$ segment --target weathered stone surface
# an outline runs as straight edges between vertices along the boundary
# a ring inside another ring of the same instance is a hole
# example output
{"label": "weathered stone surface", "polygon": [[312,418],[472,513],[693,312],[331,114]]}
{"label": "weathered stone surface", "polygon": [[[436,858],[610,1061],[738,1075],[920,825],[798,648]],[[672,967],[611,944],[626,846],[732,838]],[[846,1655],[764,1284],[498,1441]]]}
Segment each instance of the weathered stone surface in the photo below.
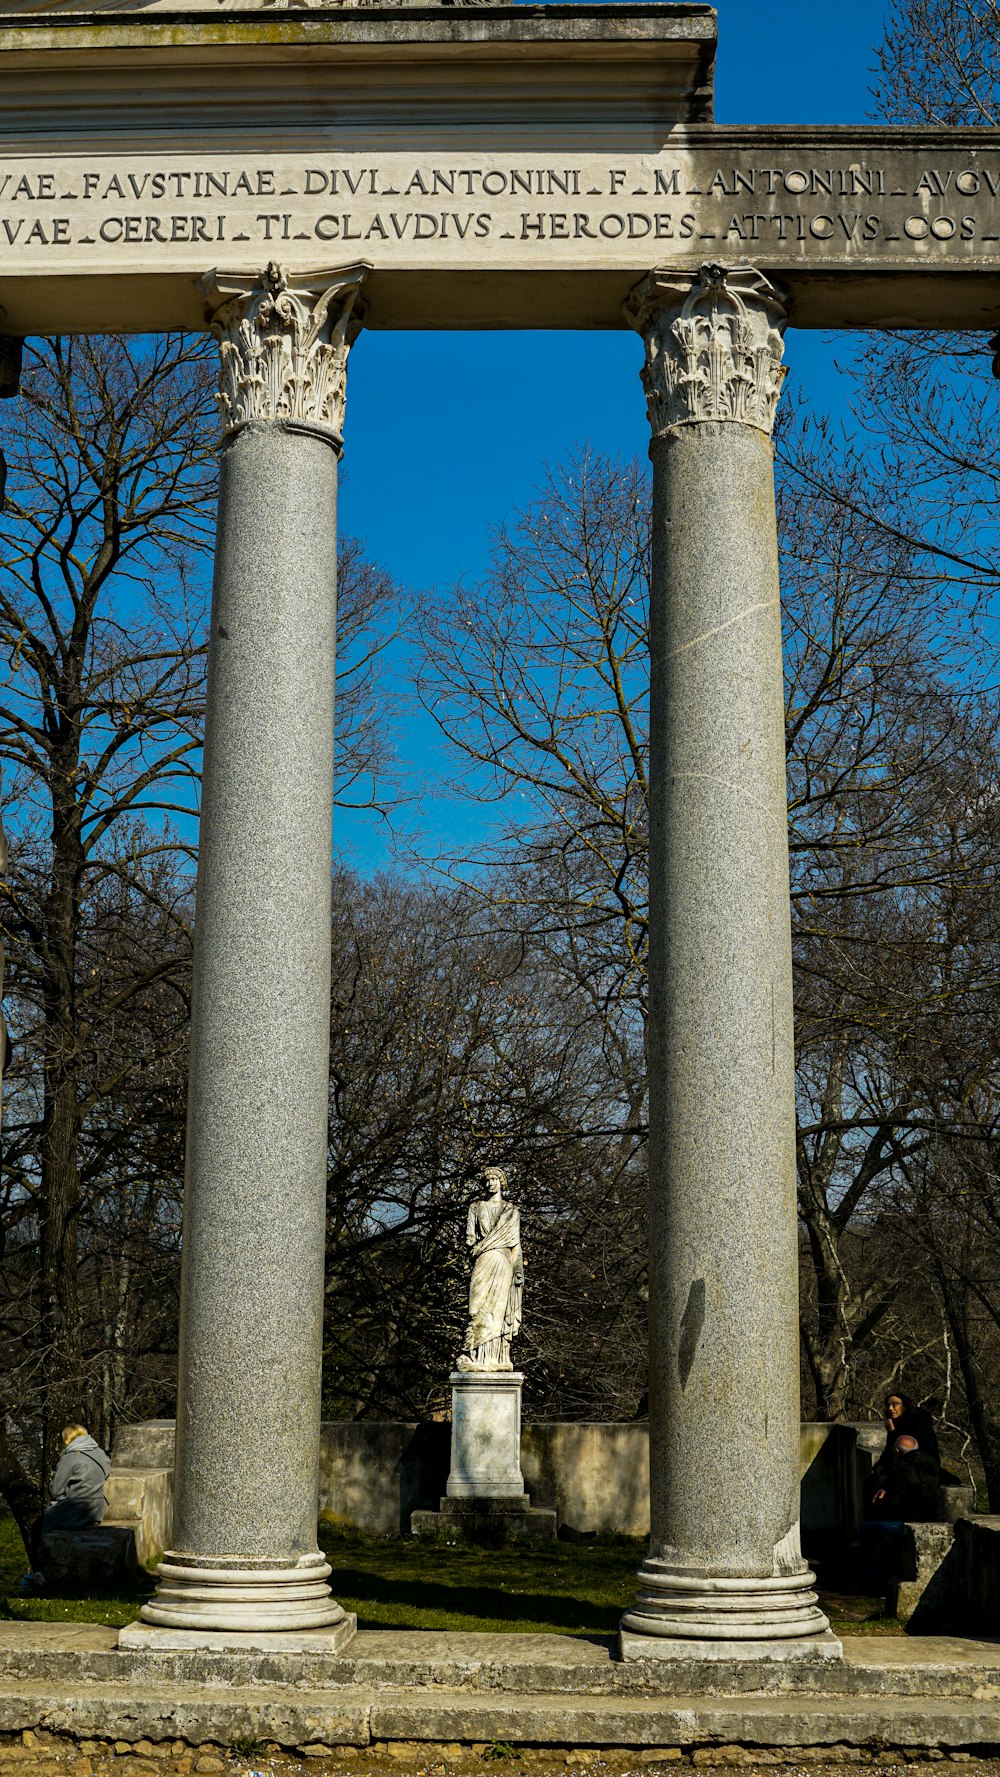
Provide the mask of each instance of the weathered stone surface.
{"label": "weathered stone surface", "polygon": [[534,1505],[556,1509],[560,1523],[580,1533],[621,1533],[645,1537],[649,1528],[649,1426],[643,1423],[564,1423],[523,1424],[521,1438],[521,1469]]}
{"label": "weathered stone surface", "polygon": [[800,1473],[800,1522],[804,1548],[824,1552],[831,1546],[841,1552],[845,1544],[855,1540],[862,1517],[861,1468],[859,1461],[857,1435],[854,1427],[838,1424],[804,1422],[800,1427],[799,1459]]}
{"label": "weathered stone surface", "polygon": [[[99,24],[8,1],[0,37],[0,85],[8,147],[0,220],[6,227],[4,297],[11,332],[129,326],[140,309],[146,326],[202,325],[196,282],[212,264],[243,273],[279,252],[295,274],[362,255],[376,267],[367,293],[369,326],[618,326],[625,295],[652,265],[691,273],[706,256],[734,265],[750,260],[787,291],[794,325],[993,326],[1000,315],[995,266],[1000,235],[1000,153],[992,130],[717,128],[709,120],[716,19],[707,6],[401,9],[251,10],[246,16],[187,0],[168,17],[154,6],[106,13]],[[228,141],[282,143],[278,151],[228,152]],[[61,155],[39,154],[38,143],[59,136]],[[25,51],[33,60],[30,96],[22,80]]]}
{"label": "weathered stone surface", "polygon": [[625,1664],[611,1657],[611,1640],[542,1635],[363,1631],[337,1655],[283,1654],[268,1647],[260,1651],[210,1651],[205,1648],[126,1649],[115,1647],[118,1632],[92,1624],[7,1623],[0,1625],[0,1691],[27,1687],[37,1697],[54,1684],[106,1690],[195,1692],[201,1688],[242,1693],[298,1688],[317,1693],[384,1695],[390,1692],[567,1697],[656,1697],[665,1694],[707,1698],[755,1695],[876,1699],[885,1697],[988,1701],[1000,1699],[1000,1644],[943,1637],[846,1637],[843,1661],[785,1665],[736,1659],[727,1664],[693,1659],[665,1670],[649,1660]]}
{"label": "weathered stone surface", "polygon": [[983,1515],[958,1519],[955,1525],[956,1550],[962,1563],[968,1610],[971,1621],[978,1630],[988,1634],[1000,1633],[1000,1515]]}
{"label": "weathered stone surface", "polygon": [[987,1747],[1000,1742],[1000,1700],[880,1697],[876,1713],[869,1697],[790,1696],[698,1697],[554,1697],[528,1693],[487,1696],[383,1691],[335,1696],[302,1689],[235,1691],[208,1685],[197,1694],[154,1687],[75,1687],[62,1683],[13,1689],[6,1683],[0,1687],[0,1733],[43,1723],[47,1730],[135,1743],[141,1739],[223,1745],[238,1738],[262,1738],[282,1746],[367,1746],[376,1743],[488,1745],[492,1740],[522,1746],[695,1747],[701,1745],[765,1747]]}
{"label": "weathered stone surface", "polygon": [[147,1420],[118,1426],[111,1449],[113,1474],[120,1469],[173,1470],[175,1458],[175,1439],[176,1423],[174,1419],[164,1420]]}
{"label": "weathered stone surface", "polygon": [[889,1582],[886,1593],[886,1610],[909,1626],[911,1633],[944,1632],[957,1628],[967,1611],[967,1587],[963,1551],[956,1545],[954,1523],[908,1523],[904,1525],[900,1571]]}
{"label": "weathered stone surface", "polygon": [[245,1655],[262,1652],[285,1659],[285,1670],[291,1672],[293,1661],[304,1657],[308,1660],[327,1660],[350,1642],[356,1633],[357,1617],[351,1612],[331,1627],[300,1631],[221,1631],[163,1628],[141,1621],[125,1627],[118,1636],[118,1648],[132,1651],[171,1655],[178,1652],[200,1651],[208,1656],[201,1669],[207,1676],[212,1673],[212,1657],[221,1654]]}
{"label": "weathered stone surface", "polygon": [[[624,1627],[618,1640],[621,1659],[690,1664],[693,1652],[699,1662],[732,1665],[734,1658],[734,1638],[714,1640],[705,1633],[697,1638],[670,1638],[658,1633],[630,1633]],[[741,1659],[757,1664],[770,1662],[821,1665],[827,1662],[839,1662],[842,1656],[842,1643],[828,1630],[812,1636],[798,1636],[794,1639],[754,1640],[748,1635],[735,1641],[735,1648]],[[719,1628],[725,1633],[730,1625],[720,1620]]]}
{"label": "weathered stone surface", "polygon": [[442,1498],[438,1512],[416,1511],[411,1516],[411,1533],[419,1537],[501,1546],[552,1541],[557,1537],[558,1523],[555,1510],[532,1508],[528,1494],[518,1499],[454,1499]]}
{"label": "weathered stone surface", "polygon": [[975,1513],[976,1505],[976,1489],[970,1484],[950,1484],[944,1483],[941,1489],[944,1506],[944,1516],[946,1522],[953,1524],[960,1519]]}
{"label": "weathered stone surface", "polygon": [[108,1522],[128,1525],[132,1531],[137,1559],[144,1564],[159,1557],[170,1540],[173,1516],[173,1466],[153,1469],[133,1468],[112,1468],[105,1483]]}
{"label": "weathered stone surface", "polygon": [[0,1732],[40,1724],[55,1731],[106,1738],[168,1740],[179,1738],[197,1744],[212,1740],[225,1745],[238,1738],[272,1738],[286,1746],[321,1739],[330,1744],[367,1745],[370,1701],[364,1697],[320,1695],[288,1689],[228,1691],[209,1684],[196,1691],[162,1687],[89,1686],[78,1689],[57,1681],[38,1687],[0,1688]]}

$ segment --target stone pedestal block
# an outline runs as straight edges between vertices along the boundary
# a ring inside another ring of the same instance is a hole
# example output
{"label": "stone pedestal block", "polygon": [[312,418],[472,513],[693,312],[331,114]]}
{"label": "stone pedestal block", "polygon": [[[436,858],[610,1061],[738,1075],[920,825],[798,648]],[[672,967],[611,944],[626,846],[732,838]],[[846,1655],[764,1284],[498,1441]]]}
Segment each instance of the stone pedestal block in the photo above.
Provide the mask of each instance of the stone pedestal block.
{"label": "stone pedestal block", "polygon": [[522,1373],[516,1372],[458,1372],[451,1375],[453,1393],[451,1467],[447,1483],[448,1500],[526,1499],[519,1457],[520,1446]]}
{"label": "stone pedestal block", "polygon": [[963,1551],[956,1547],[954,1522],[904,1524],[898,1572],[890,1577],[886,1589],[886,1612],[906,1624],[910,1633],[957,1633],[964,1624],[968,1603]]}
{"label": "stone pedestal block", "polygon": [[558,1537],[558,1518],[554,1508],[532,1508],[528,1494],[519,1498],[441,1498],[439,1511],[415,1511],[410,1518],[413,1536],[499,1545],[548,1542]]}
{"label": "stone pedestal block", "polygon": [[158,1559],[171,1542],[173,1511],[173,1468],[136,1469],[112,1469],[105,1483],[107,1510],[106,1522],[128,1525],[132,1530],[136,1554],[140,1563],[148,1563]]}

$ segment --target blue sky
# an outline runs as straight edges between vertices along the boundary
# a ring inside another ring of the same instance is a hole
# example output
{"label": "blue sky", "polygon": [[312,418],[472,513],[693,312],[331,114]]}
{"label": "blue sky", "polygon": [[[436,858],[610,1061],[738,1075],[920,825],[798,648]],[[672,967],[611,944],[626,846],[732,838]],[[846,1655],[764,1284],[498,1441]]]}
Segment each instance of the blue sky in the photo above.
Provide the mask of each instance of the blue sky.
{"label": "blue sky", "polygon": [[[639,379],[640,342],[625,330],[620,333],[373,333],[362,336],[351,357],[341,523],[366,539],[371,554],[405,584],[426,588],[481,574],[488,558],[491,530],[509,511],[528,502],[547,465],[556,466],[585,441],[601,452],[630,456],[646,452],[648,436]],[[802,0],[720,0],[716,114],[719,123],[857,123],[870,115],[873,55],[889,8],[882,0],[839,0],[838,6],[803,6]],[[396,704],[395,737],[399,757],[409,765],[408,790],[423,798],[423,829],[447,844],[489,832],[497,815],[450,796],[441,782],[449,764],[429,720],[407,709],[402,682],[406,650],[397,647],[385,665]],[[791,388],[822,411],[843,412],[847,391],[834,359],[849,350],[849,338],[789,332],[786,350]],[[385,825],[374,815],[340,813],[336,846],[344,861],[365,872],[392,861]]]}

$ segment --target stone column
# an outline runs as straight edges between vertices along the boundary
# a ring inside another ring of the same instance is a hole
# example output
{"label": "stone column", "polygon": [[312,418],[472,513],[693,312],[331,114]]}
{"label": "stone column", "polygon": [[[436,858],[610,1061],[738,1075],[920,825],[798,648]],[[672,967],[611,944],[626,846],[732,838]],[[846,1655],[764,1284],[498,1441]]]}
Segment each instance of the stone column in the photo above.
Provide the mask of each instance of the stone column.
{"label": "stone column", "polygon": [[654,471],[651,616],[650,1015],[650,1373],[651,1539],[636,1601],[622,1620],[623,1656],[712,1657],[840,1653],[816,1600],[799,1539],[799,1388],[792,994],[780,611],[771,432],[781,386],[784,309],[775,291],[757,272],[705,266],[694,280],[652,273],[632,295],[627,312],[643,336]]}
{"label": "stone column", "polygon": [[335,1629],[341,1641],[355,1626],[331,1597],[316,1539],[324,1266],[328,1090],[337,476],[349,345],[358,328],[357,302],[364,266],[289,282],[273,264],[259,280],[204,280],[203,287],[221,354],[222,446],[198,873],[184,1233],[173,1547],[164,1556],[157,1595],[141,1612],[146,1622],[176,1629],[254,1631]]}

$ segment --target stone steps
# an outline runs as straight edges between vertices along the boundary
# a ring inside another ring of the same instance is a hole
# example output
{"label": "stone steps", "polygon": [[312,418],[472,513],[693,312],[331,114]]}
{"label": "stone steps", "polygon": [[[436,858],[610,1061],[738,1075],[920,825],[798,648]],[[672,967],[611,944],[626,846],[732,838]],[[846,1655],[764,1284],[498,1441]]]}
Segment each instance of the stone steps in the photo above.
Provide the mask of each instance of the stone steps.
{"label": "stone steps", "polygon": [[358,1747],[390,1742],[576,1747],[821,1747],[977,1748],[1000,1745],[1000,1698],[806,1697],[577,1697],[536,1693],[491,1695],[441,1691],[345,1688],[336,1692],[290,1687],[245,1688],[123,1684],[19,1683],[0,1683],[0,1734],[39,1728],[82,1738],[211,1741],[224,1744],[240,1737],[262,1737],[289,1746],[316,1743]]}
{"label": "stone steps", "polygon": [[90,1624],[0,1624],[0,1687],[39,1682],[184,1689],[202,1686],[277,1689],[302,1686],[315,1693],[420,1693],[497,1699],[505,1696],[656,1700],[665,1696],[838,1698],[970,1700],[1000,1695],[1000,1643],[941,1637],[846,1637],[843,1662],[619,1662],[612,1657],[613,1639],[523,1635],[361,1631],[340,1653],[288,1654],[255,1650],[209,1654],[200,1649],[126,1650],[117,1648],[117,1631]]}
{"label": "stone steps", "polygon": [[119,1650],[116,1630],[87,1624],[0,1624],[0,1735],[36,1728],[86,1738],[226,1743],[242,1737],[272,1740],[285,1745],[372,1746],[384,1743],[640,1748],[807,1747],[963,1749],[1000,1746],[1000,1643],[947,1638],[847,1638],[843,1662],[622,1663],[613,1660],[611,1638],[579,1640],[564,1637],[362,1631],[341,1653],[297,1655],[255,1651]]}

